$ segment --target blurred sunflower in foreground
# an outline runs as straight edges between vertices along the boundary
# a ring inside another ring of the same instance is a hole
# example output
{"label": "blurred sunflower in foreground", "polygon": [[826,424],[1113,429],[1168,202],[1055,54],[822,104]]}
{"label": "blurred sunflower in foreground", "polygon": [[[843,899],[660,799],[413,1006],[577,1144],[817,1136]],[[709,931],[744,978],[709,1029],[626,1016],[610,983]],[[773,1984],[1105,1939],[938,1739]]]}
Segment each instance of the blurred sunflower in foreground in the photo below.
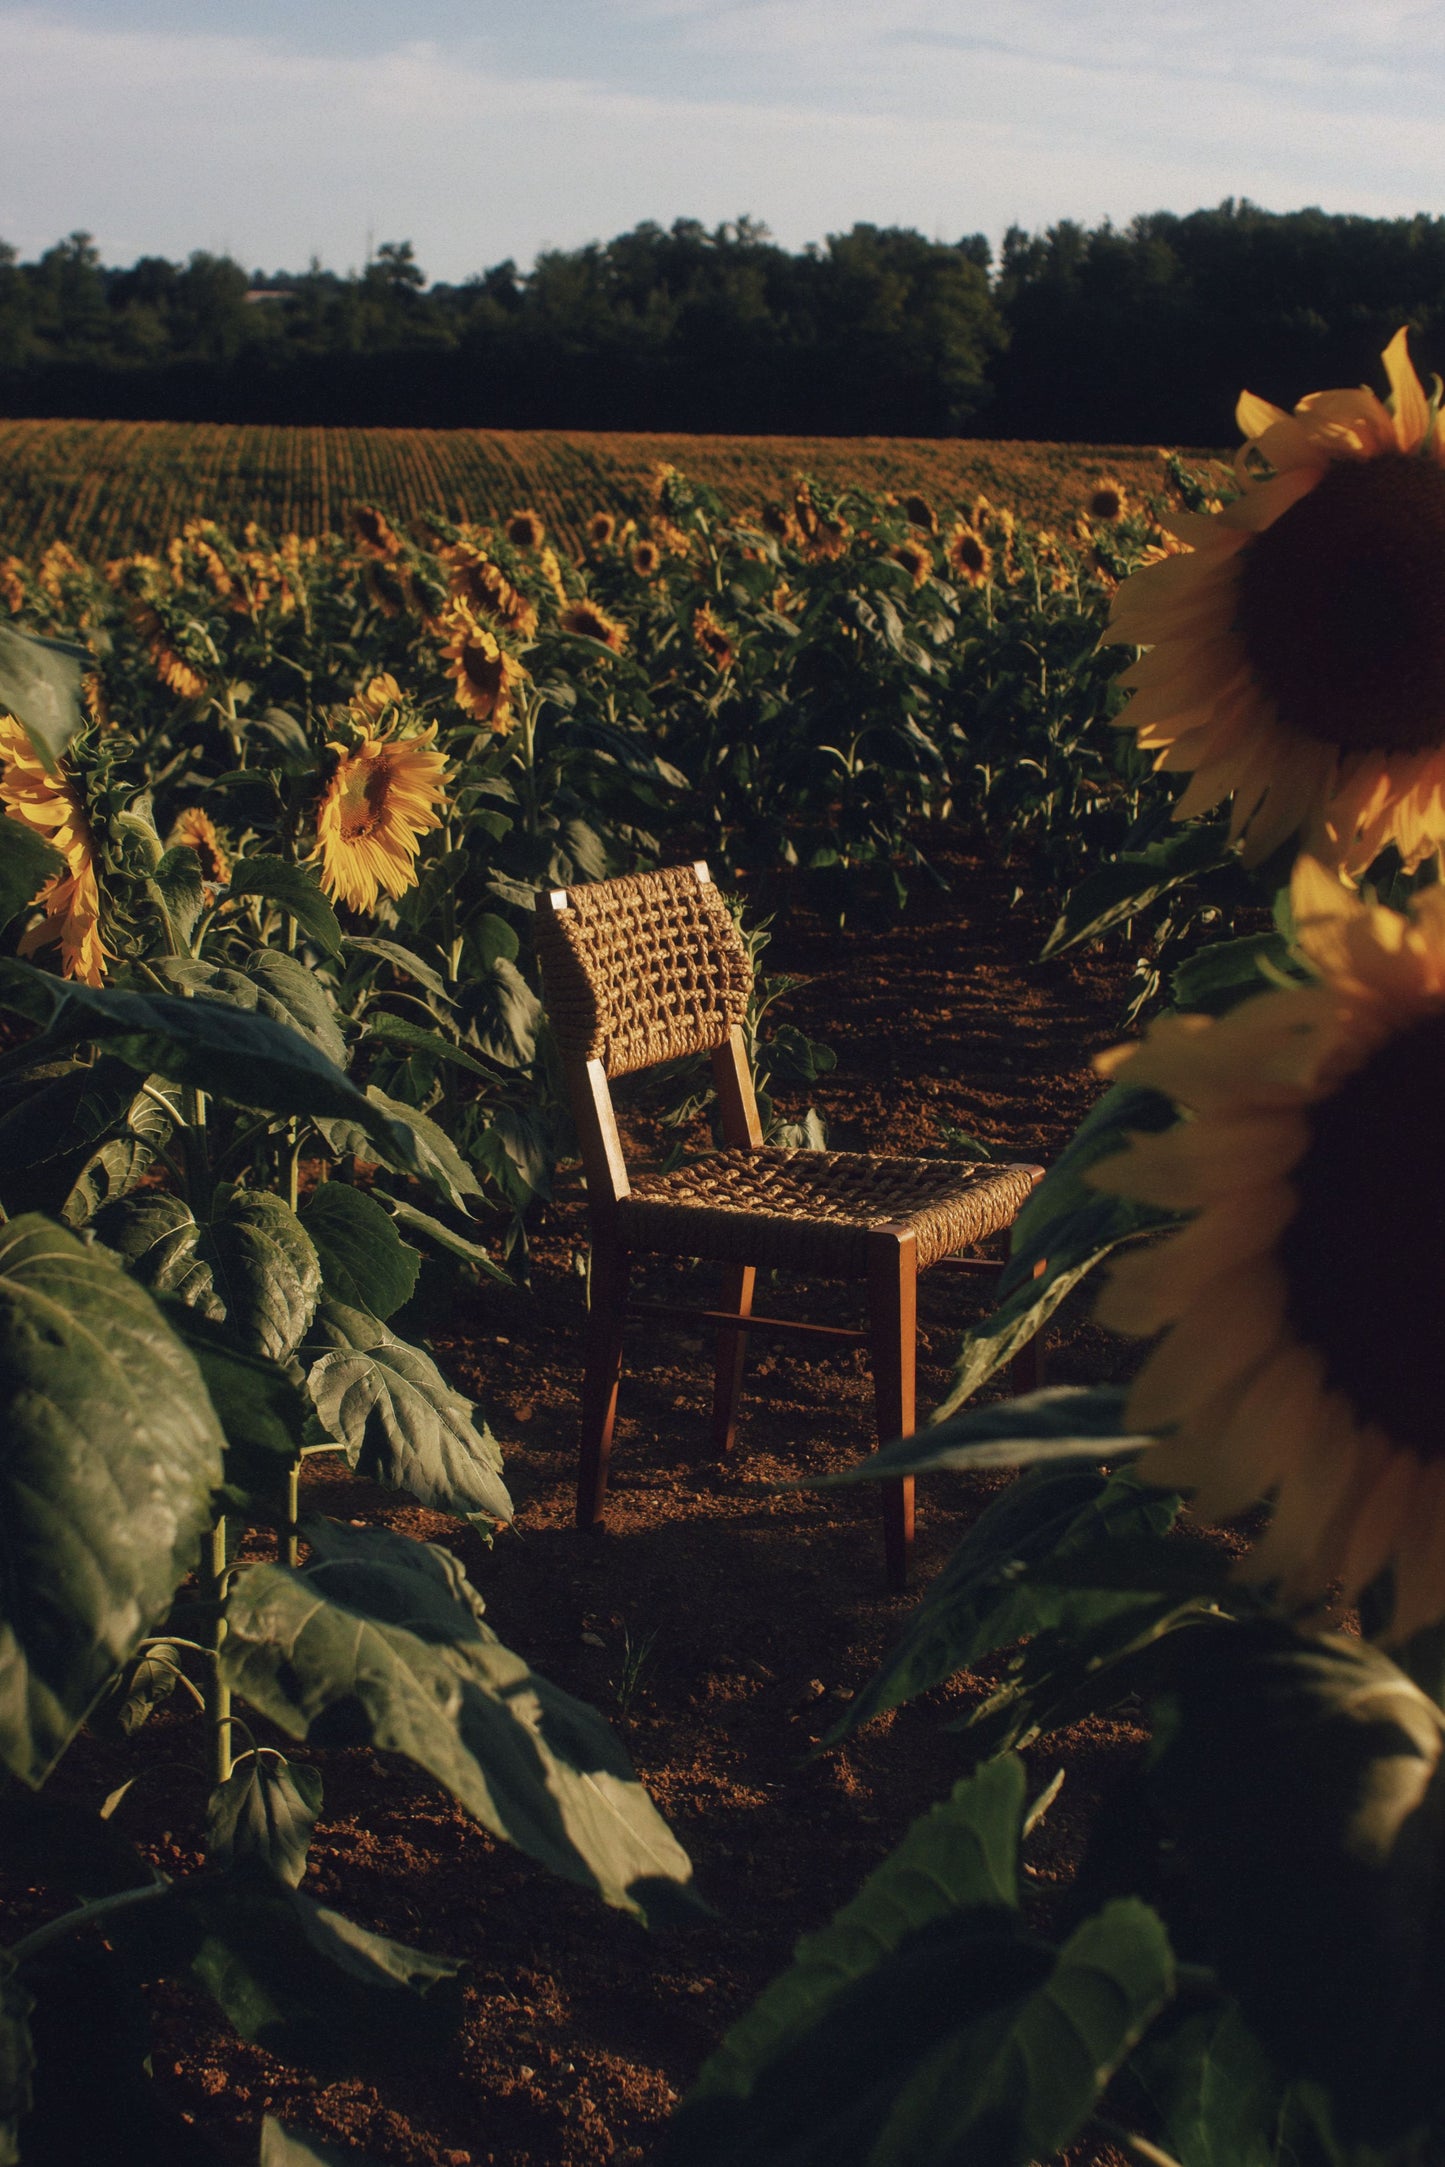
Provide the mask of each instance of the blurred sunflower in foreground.
{"label": "blurred sunflower in foreground", "polygon": [[380,890],[396,899],[415,883],[420,836],[442,825],[437,807],[442,802],[446,777],[446,760],[433,744],[436,725],[402,735],[397,731],[399,692],[390,677],[379,677],[352,703],[351,716],[358,735],[352,744],[333,741],[330,748],[339,758],[318,807],[316,856],[320,861],[321,884],[330,897],[358,910],[373,910]]}
{"label": "blurred sunflower in foreground", "polygon": [[106,958],[99,931],[100,899],[94,864],[94,839],[78,792],[63,776],[48,773],[22,725],[12,716],[0,714],[0,801],[5,813],[41,836],[65,858],[67,871],[50,877],[33,901],[46,911],[41,923],[27,931],[19,943],[19,955],[28,957],[42,947],[59,942],[64,976],[98,987],[104,981]]}
{"label": "blurred sunflower in foreground", "polygon": [[1408,357],[1403,329],[1382,356],[1391,389],[1387,403],[1367,388],[1311,394],[1290,414],[1247,392],[1236,415],[1247,441],[1235,463],[1243,494],[1216,513],[1180,513],[1167,523],[1190,546],[1188,554],[1140,570],[1121,584],[1105,639],[1150,649],[1122,677],[1135,695],[1118,721],[1158,756],[1156,766],[1193,775],[1173,817],[1184,819],[1232,796],[1231,834],[1245,837],[1245,861],[1257,863],[1298,831],[1312,852],[1357,873],[1392,841],[1412,866],[1445,840],[1445,615],[1439,603],[1445,564],[1445,456],[1434,414]]}
{"label": "blurred sunflower in foreground", "polygon": [[1445,1615],[1445,1337],[1439,1321],[1445,1242],[1445,887],[1424,890],[1409,918],[1359,901],[1318,860],[1299,859],[1291,888],[1301,950],[1316,982],[1251,998],[1222,1018],[1175,1014],[1156,1020],[1143,1042],[1101,1057],[1102,1071],[1162,1091],[1191,1115],[1163,1133],[1132,1136],[1127,1150],[1092,1169],[1094,1187],[1196,1216],[1179,1232],[1116,1263],[1098,1311],[1103,1323],[1136,1335],[1168,1330],[1134,1382],[1127,1411],[1132,1430],[1170,1430],[1139,1462],[1146,1480],[1194,1491],[1199,1514],[1217,1521],[1276,1491],[1271,1527],[1249,1561],[1250,1578],[1278,1578],[1288,1599],[1309,1600],[1337,1580],[1350,1601],[1388,1564],[1395,1572],[1394,1640]]}

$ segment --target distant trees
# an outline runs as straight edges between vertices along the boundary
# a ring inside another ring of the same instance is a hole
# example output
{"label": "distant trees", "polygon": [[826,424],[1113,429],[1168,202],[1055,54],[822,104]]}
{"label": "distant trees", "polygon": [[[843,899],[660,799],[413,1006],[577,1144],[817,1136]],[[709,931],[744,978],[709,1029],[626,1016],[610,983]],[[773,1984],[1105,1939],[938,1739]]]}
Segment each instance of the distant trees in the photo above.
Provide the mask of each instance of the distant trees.
{"label": "distant trees", "polygon": [[969,433],[1114,441],[1224,443],[1242,384],[1288,404],[1304,390],[1361,379],[1398,323],[1410,322],[1422,366],[1445,353],[1445,219],[1376,220],[1311,210],[1277,215],[1231,199],[1212,211],[1149,214],[1122,228],[1061,223],[1039,234],[1010,230],[996,268],[982,235],[942,244],[911,230],[863,224],[796,253],[781,248],[758,222],[644,224],[608,242],[542,253],[528,272],[508,260],[459,285],[429,284],[408,240],[384,242],[358,276],[323,270],[250,276],[233,260],[197,252],[185,265],[147,256],[125,270],[103,266],[90,235],[76,232],[27,264],[0,243],[0,412],[326,422],[930,435]]}

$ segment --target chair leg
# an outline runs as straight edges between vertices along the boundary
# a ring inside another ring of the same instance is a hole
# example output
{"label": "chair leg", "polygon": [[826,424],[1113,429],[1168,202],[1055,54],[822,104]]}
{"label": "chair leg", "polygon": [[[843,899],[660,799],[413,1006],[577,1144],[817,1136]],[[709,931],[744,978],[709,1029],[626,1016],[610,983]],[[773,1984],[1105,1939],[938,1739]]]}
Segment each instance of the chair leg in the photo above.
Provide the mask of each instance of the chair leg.
{"label": "chair leg", "polygon": [[592,1253],[585,1363],[582,1393],[582,1423],[576,1513],[578,1527],[588,1531],[599,1523],[605,1494],[621,1367],[623,1330],[629,1263],[627,1251],[596,1243]]}
{"label": "chair leg", "polygon": [[[712,1444],[715,1457],[725,1457],[733,1447],[748,1334],[724,1329],[717,1333],[712,1424]],[[726,1268],[721,1304],[725,1311],[742,1316],[750,1315],[757,1272],[753,1266],[737,1265]]]}
{"label": "chair leg", "polygon": [[[876,1228],[869,1236],[869,1314],[877,1428],[880,1445],[912,1434],[915,1426],[916,1310],[917,1255],[915,1237],[907,1227]],[[884,1485],[883,1500],[886,1575],[890,1590],[906,1588],[914,1522],[914,1479],[907,1476]]]}

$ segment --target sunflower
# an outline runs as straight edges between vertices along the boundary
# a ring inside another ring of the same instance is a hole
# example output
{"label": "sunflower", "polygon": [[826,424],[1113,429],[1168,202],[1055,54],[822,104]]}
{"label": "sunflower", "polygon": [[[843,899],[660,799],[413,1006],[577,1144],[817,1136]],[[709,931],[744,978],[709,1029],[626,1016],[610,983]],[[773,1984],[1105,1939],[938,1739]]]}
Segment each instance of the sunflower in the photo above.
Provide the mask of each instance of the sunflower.
{"label": "sunflower", "polygon": [[551,588],[559,605],[565,605],[568,597],[559,559],[552,547],[548,546],[540,551],[539,568],[542,576]]}
{"label": "sunflower", "polygon": [[946,554],[950,567],[965,583],[980,586],[986,585],[992,577],[993,559],[991,550],[974,525],[961,523],[954,528],[948,543]]}
{"label": "sunflower", "polygon": [[[400,536],[383,513],[374,506],[358,503],[351,507],[351,523],[354,536],[364,553],[375,559],[391,559],[399,554],[403,545]],[[296,538],[288,536],[284,539],[289,542]]]}
{"label": "sunflower", "polygon": [[708,605],[702,605],[694,614],[692,628],[695,643],[716,670],[722,673],[731,667],[735,658],[733,646],[724,628]]}
{"label": "sunflower", "polygon": [[601,643],[615,652],[621,652],[627,640],[627,627],[608,617],[597,605],[585,600],[579,600],[570,603],[559,612],[558,625],[563,632],[588,638]]}
{"label": "sunflower", "polygon": [[114,718],[109,703],[103,679],[97,669],[85,672],[81,682],[82,699],[89,719],[99,730],[108,730],[114,727]]}
{"label": "sunflower", "polygon": [[107,957],[99,932],[100,896],[94,865],[94,838],[76,787],[62,775],[48,773],[22,725],[12,716],[0,714],[0,802],[6,814],[43,837],[65,858],[67,871],[50,877],[33,900],[46,911],[43,921],[24,935],[18,947],[22,956],[59,941],[64,976],[98,987],[103,982]]}
{"label": "sunflower", "polygon": [[501,569],[472,546],[460,546],[450,554],[449,585],[452,597],[465,603],[474,616],[490,618],[523,640],[531,640],[537,629],[537,609],[508,579]]}
{"label": "sunflower", "polygon": [[159,613],[147,604],[141,604],[133,610],[135,624],[146,642],[149,656],[161,682],[179,697],[192,700],[202,698],[207,690],[206,681],[170,643],[170,635]]}
{"label": "sunflower", "polygon": [[21,559],[12,555],[0,562],[0,600],[4,601],[12,614],[20,614],[26,606],[27,596],[25,581],[25,567]]}
{"label": "sunflower", "polygon": [[504,735],[513,724],[512,698],[515,688],[525,680],[525,671],[488,630],[479,624],[464,602],[456,602],[448,609],[441,625],[448,638],[441,651],[456,685],[455,702],[478,721],[487,722],[496,735]]}
{"label": "sunflower", "polygon": [[1312,394],[1290,415],[1249,393],[1240,399],[1237,418],[1248,440],[1235,463],[1242,494],[1216,514],[1175,514],[1169,523],[1191,549],[1178,560],[1137,572],[1119,589],[1106,639],[1150,648],[1123,676],[1135,695],[1118,722],[1158,755],[1156,765],[1193,776],[1174,813],[1181,820],[1232,797],[1231,833],[1245,838],[1245,862],[1257,862],[1298,832],[1311,852],[1358,873],[1391,841],[1412,867],[1445,840],[1445,621],[1439,607],[1439,575],[1445,555],[1445,451],[1400,331],[1382,356],[1392,391],[1387,403],[1367,389]]}
{"label": "sunflower", "polygon": [[911,493],[902,498],[902,509],[910,524],[935,535],[938,530],[937,512],[928,498],[920,493]]}
{"label": "sunflower", "polygon": [[369,726],[379,723],[388,711],[403,704],[404,696],[394,676],[389,673],[376,673],[360,691],[353,696],[349,704],[351,713],[361,723]]}
{"label": "sunflower", "polygon": [[642,539],[635,544],[630,554],[630,562],[633,570],[639,577],[651,580],[657,573],[661,565],[661,552],[656,543],[648,539]]}
{"label": "sunflower", "polygon": [[915,587],[921,587],[931,575],[934,567],[932,553],[926,545],[917,539],[911,539],[892,548],[889,552],[890,557],[907,570]]}
{"label": "sunflower", "polygon": [[773,500],[765,505],[760,514],[760,523],[764,531],[778,541],[795,544],[799,538],[798,524],[792,513]]}
{"label": "sunflower", "polygon": [[212,820],[200,805],[185,808],[177,817],[166,839],[166,849],[184,846],[194,851],[199,859],[203,881],[221,887],[229,882],[231,867],[230,860]]}
{"label": "sunflower", "polygon": [[545,524],[534,510],[524,509],[514,512],[507,522],[505,532],[508,542],[518,549],[526,550],[539,549],[545,537]]}
{"label": "sunflower", "polygon": [[587,533],[590,544],[596,548],[602,548],[611,543],[616,531],[616,521],[613,515],[600,510],[592,516],[588,523]]}
{"label": "sunflower", "polygon": [[446,777],[445,758],[433,745],[436,724],[413,734],[394,737],[368,730],[355,747],[331,744],[339,759],[318,807],[316,857],[320,861],[322,885],[328,895],[356,910],[372,910],[382,889],[394,900],[415,884],[419,837],[442,824],[436,808],[442,799]]}
{"label": "sunflower", "polygon": [[1098,1313],[1106,1324],[1141,1335],[1170,1327],[1132,1386],[1127,1419],[1135,1430],[1173,1429],[1139,1463],[1147,1479],[1192,1490],[1205,1519],[1224,1518],[1275,1490],[1273,1522],[1247,1567],[1252,1577],[1279,1579],[1288,1598],[1306,1600],[1337,1580],[1350,1601],[1389,1563],[1395,1570],[1394,1638],[1445,1615],[1445,1362],[1437,1312],[1445,1254],[1445,1192],[1440,1111],[1445,1080],[1445,887],[1422,892],[1409,919],[1360,901],[1317,860],[1300,858],[1291,897],[1313,983],[1253,997],[1220,1019],[1181,1014],[1157,1020],[1142,1044],[1102,1057],[1103,1072],[1162,1090],[1193,1115],[1164,1133],[1138,1137],[1089,1177],[1100,1189],[1197,1214],[1181,1231],[1116,1265]]}
{"label": "sunflower", "polygon": [[405,612],[408,598],[404,575],[400,574],[392,564],[383,558],[372,558],[366,563],[363,574],[363,586],[370,602],[387,620],[396,620]]}
{"label": "sunflower", "polygon": [[1129,498],[1122,484],[1111,477],[1104,477],[1094,483],[1086,501],[1086,516],[1090,522],[1113,523],[1125,517],[1129,510]]}

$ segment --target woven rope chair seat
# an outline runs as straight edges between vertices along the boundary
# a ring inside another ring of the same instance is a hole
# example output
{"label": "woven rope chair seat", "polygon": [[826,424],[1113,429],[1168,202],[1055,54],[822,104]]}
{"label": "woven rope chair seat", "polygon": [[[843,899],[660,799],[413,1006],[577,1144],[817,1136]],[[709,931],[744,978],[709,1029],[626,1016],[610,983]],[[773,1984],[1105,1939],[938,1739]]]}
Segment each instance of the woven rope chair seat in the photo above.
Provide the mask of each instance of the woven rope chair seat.
{"label": "woven rope chair seat", "polygon": [[1031,1164],[987,1164],[929,1159],[886,1158],[806,1149],[726,1150],[667,1174],[639,1177],[617,1207],[617,1239],[629,1249],[787,1269],[846,1279],[867,1276],[869,1232],[904,1222],[915,1232],[919,1270],[1010,1225],[1043,1170]]}

